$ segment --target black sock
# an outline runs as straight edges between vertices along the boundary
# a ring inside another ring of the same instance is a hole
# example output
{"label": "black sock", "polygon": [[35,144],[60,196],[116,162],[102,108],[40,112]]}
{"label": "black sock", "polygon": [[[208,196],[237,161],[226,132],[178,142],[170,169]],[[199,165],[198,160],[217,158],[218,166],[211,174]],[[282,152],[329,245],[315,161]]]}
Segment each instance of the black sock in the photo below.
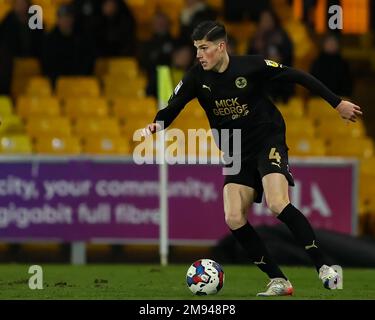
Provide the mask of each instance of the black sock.
{"label": "black sock", "polygon": [[315,234],[309,222],[305,216],[296,208],[290,203],[289,203],[278,216],[278,219],[285,223],[299,243],[303,246],[315,265],[318,272],[320,268],[325,263],[323,262],[324,258],[320,249],[317,242]]}
{"label": "black sock", "polygon": [[286,276],[282,272],[275,262],[271,259],[265,246],[263,242],[252,226],[247,222],[245,225],[235,230],[231,230],[232,234],[247,252],[252,262],[256,265],[271,278],[283,278],[287,280]]}

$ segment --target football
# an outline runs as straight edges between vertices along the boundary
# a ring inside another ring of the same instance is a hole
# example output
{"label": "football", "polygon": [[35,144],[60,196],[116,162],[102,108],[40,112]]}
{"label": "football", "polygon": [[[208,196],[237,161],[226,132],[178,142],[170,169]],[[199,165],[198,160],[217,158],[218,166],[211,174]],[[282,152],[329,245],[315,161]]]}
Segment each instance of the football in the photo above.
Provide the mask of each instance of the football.
{"label": "football", "polygon": [[224,284],[224,271],[220,264],[212,260],[208,259],[201,259],[194,262],[189,268],[187,272],[186,279],[188,287],[193,294],[198,295],[210,295],[218,293],[222,288]]}

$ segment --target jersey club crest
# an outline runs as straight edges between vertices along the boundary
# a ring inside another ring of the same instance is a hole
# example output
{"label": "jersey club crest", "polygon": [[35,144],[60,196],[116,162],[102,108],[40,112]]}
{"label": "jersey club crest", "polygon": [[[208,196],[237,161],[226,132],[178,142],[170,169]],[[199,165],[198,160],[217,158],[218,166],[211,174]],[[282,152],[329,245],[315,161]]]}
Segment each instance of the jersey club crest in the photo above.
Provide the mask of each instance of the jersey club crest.
{"label": "jersey club crest", "polygon": [[237,77],[235,81],[236,87],[237,87],[241,89],[247,86],[247,80],[243,77],[238,77],[238,79]]}

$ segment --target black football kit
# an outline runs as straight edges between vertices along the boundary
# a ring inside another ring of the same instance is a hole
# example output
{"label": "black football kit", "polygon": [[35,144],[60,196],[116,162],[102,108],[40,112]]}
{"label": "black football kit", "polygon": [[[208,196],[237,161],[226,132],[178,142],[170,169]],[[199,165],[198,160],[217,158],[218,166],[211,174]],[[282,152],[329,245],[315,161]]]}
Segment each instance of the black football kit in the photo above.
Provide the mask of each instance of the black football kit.
{"label": "black football kit", "polygon": [[[288,149],[285,137],[286,125],[280,112],[267,95],[267,84],[271,81],[286,81],[300,84],[309,90],[325,99],[334,109],[342,101],[316,78],[307,73],[290,67],[284,66],[271,60],[267,60],[257,55],[250,55],[246,56],[230,56],[228,68],[223,72],[206,71],[198,64],[191,68],[176,87],[165,108],[159,111],[153,122],[164,121],[164,129],[169,126],[188,102],[196,97],[208,117],[211,128],[216,130],[227,129],[231,132],[235,129],[241,129],[241,171],[235,175],[227,175],[224,184],[231,183],[237,183],[254,188],[257,192],[256,202],[261,202],[263,190],[261,182],[261,178],[266,174],[276,172],[284,174],[290,185],[294,185],[293,178],[290,173],[288,163]],[[217,141],[219,149],[222,141]],[[231,149],[231,154],[237,151]]]}

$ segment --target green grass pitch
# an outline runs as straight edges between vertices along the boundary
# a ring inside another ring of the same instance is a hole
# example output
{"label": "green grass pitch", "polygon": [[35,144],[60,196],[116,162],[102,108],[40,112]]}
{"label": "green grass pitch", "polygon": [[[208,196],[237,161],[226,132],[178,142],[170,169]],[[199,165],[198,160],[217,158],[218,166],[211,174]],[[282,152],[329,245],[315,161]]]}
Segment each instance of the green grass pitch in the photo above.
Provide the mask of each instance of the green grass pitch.
{"label": "green grass pitch", "polygon": [[[111,264],[78,266],[64,265],[53,265],[49,264],[41,265],[43,269],[43,290],[31,290],[28,285],[28,280],[32,275],[28,273],[29,265],[9,264],[0,264],[0,299],[123,299],[127,300],[132,299],[159,299],[166,300],[170,299],[193,300],[199,301],[202,297],[193,296],[186,286],[185,277],[189,265],[171,265],[163,268],[157,265],[138,265],[133,264],[121,265],[109,265]],[[291,267],[282,268],[293,284],[296,293],[291,297],[277,297],[282,299],[375,299],[375,269],[343,269],[343,290],[331,290],[324,289],[313,268]],[[264,290],[268,281],[264,274],[254,266],[245,266],[223,265],[225,273],[225,285],[219,294],[212,296],[206,296],[202,299],[236,299],[240,300],[249,299],[271,299],[255,297],[256,293]]]}

